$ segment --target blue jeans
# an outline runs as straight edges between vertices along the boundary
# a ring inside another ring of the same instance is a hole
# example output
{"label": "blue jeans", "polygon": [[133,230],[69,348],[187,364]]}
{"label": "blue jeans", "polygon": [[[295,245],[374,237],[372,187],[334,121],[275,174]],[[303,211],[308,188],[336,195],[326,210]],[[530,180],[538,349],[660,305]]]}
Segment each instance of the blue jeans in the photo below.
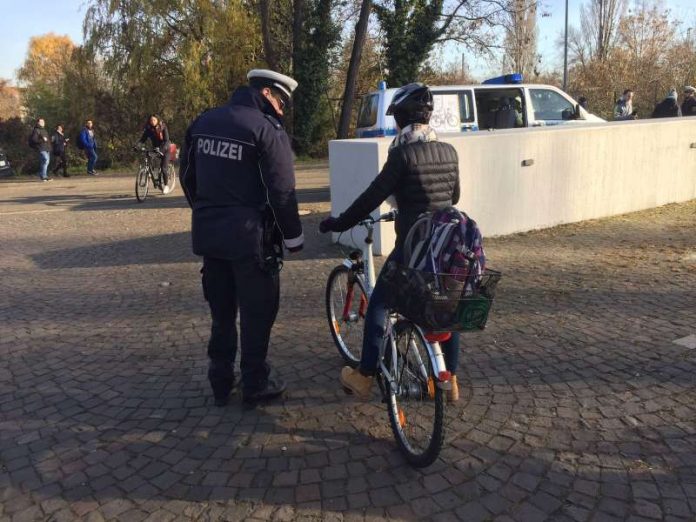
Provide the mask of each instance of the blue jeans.
{"label": "blue jeans", "polygon": [[[363,342],[360,364],[360,371],[365,375],[374,375],[378,365],[379,351],[383,342],[388,317],[388,310],[385,305],[385,299],[387,290],[380,275],[377,280],[373,292],[370,297],[365,319]],[[448,370],[454,375],[458,365],[460,333],[454,331],[450,339],[442,344],[444,359]],[[393,260],[401,263],[402,254],[401,250],[398,246],[388,257],[385,264]]]}
{"label": "blue jeans", "polygon": [[50,159],[50,153],[47,151],[40,151],[40,170],[39,175],[42,180],[47,178],[47,172]]}
{"label": "blue jeans", "polygon": [[88,160],[87,165],[87,170],[89,174],[92,174],[94,171],[95,164],[98,158],[97,154],[95,149],[91,148],[89,149],[85,149],[85,151],[87,155]]}

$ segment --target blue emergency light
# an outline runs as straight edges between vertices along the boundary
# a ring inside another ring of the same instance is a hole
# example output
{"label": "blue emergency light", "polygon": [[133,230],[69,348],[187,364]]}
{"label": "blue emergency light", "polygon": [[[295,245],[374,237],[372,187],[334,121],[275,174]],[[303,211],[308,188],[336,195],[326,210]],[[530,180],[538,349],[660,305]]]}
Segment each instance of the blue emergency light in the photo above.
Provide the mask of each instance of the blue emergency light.
{"label": "blue emergency light", "polygon": [[488,79],[482,82],[482,84],[489,85],[519,84],[523,83],[523,78],[521,73],[513,73],[505,75]]}
{"label": "blue emergency light", "polygon": [[387,85],[386,81],[380,81],[378,84],[378,90],[382,91],[387,89]]}

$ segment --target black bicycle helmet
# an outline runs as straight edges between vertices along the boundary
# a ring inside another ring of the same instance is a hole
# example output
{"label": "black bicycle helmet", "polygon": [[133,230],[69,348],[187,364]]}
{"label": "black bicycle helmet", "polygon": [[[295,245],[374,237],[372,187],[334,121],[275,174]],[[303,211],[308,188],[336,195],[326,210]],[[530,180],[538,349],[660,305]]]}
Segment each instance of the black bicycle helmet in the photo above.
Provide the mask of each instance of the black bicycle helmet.
{"label": "black bicycle helmet", "polygon": [[415,82],[406,85],[397,90],[391,103],[387,110],[387,115],[393,115],[399,127],[403,128],[408,125],[414,123],[428,123],[434,107],[432,94],[428,86],[422,83]]}

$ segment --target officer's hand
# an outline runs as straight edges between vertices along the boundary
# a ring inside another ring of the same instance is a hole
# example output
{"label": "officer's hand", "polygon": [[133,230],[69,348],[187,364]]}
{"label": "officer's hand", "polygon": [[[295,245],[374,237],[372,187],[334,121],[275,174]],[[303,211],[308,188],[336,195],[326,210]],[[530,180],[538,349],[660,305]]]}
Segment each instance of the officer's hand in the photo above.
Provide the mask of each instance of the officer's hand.
{"label": "officer's hand", "polygon": [[291,253],[296,253],[302,250],[303,248],[303,244],[300,244],[300,245],[296,247],[288,248],[286,249]]}
{"label": "officer's hand", "polygon": [[330,217],[325,219],[320,222],[319,229],[321,233],[325,233],[331,231],[337,231],[336,226],[337,218]]}

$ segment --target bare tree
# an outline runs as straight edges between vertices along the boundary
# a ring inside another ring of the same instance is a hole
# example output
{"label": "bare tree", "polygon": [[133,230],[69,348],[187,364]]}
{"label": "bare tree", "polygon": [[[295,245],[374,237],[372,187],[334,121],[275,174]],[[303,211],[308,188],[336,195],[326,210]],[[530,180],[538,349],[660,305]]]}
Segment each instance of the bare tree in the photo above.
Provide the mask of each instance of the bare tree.
{"label": "bare tree", "polygon": [[503,18],[503,24],[505,32],[503,66],[508,71],[520,72],[526,77],[538,72],[535,67],[537,62],[537,34],[536,21],[538,0],[508,0],[508,9]]}
{"label": "bare tree", "polygon": [[347,74],[338,130],[338,138],[343,139],[348,137],[352,112],[353,102],[355,95],[362,53],[366,38],[369,18],[372,6],[372,0],[363,0],[361,7],[359,19],[356,25],[355,34],[352,51]]}
{"label": "bare tree", "polygon": [[616,45],[618,34],[618,26],[627,6],[627,0],[589,0],[589,2],[581,7],[580,15],[581,21],[581,32],[586,55],[602,61],[606,60],[612,48]]}

